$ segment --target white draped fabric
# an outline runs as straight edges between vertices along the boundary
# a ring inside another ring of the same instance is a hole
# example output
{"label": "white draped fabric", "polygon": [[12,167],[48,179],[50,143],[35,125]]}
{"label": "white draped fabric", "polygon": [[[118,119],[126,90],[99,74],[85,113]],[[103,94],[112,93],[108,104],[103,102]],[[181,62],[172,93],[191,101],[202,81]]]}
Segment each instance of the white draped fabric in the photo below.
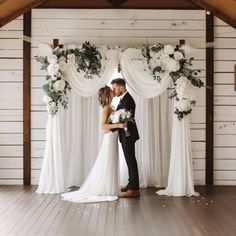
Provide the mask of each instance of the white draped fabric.
{"label": "white draped fabric", "polygon": [[128,48],[122,54],[120,60],[121,67],[122,69],[122,73],[127,82],[127,83],[132,90],[135,93],[147,98],[152,98],[161,95],[170,85],[171,81],[171,77],[167,74],[163,77],[160,83],[154,80],[152,75],[150,74],[149,70],[148,65],[142,54],[142,50],[140,49]]}
{"label": "white draped fabric", "polygon": [[96,76],[94,76],[93,79],[88,79],[84,78],[84,72],[82,71],[78,73],[75,66],[71,66],[66,72],[67,72],[67,76],[66,76],[68,79],[70,84],[76,92],[80,95],[84,97],[89,97],[95,95],[101,87],[106,85],[114,73],[115,69],[116,69],[118,64],[119,64],[118,51],[114,49],[111,49],[104,51],[104,48],[102,51],[103,57],[107,57],[107,60],[102,61],[103,66],[104,70],[101,76],[102,77]]}
{"label": "white draped fabric", "polygon": [[200,195],[194,191],[193,179],[192,156],[191,144],[190,131],[190,120],[188,115],[181,121],[178,120],[177,116],[173,116],[172,140],[172,144],[170,161],[169,170],[168,185],[166,189],[155,192],[160,195],[177,196],[192,196],[192,195],[196,196]]}
{"label": "white draped fabric", "polygon": [[[171,156],[167,190],[163,194],[178,196],[191,195],[195,195],[192,175],[191,148],[189,136],[189,125],[187,124],[189,117],[180,122],[174,114],[171,142],[169,134],[171,130],[169,121],[170,117],[167,88],[170,84],[171,78],[167,75],[163,78],[161,83],[154,81],[147,68],[143,68],[143,63],[141,60],[141,50],[133,49],[131,54],[128,49],[120,55],[120,61],[116,50],[108,50],[103,52],[107,55],[108,60],[103,62],[105,69],[100,77],[88,80],[83,77],[83,73],[79,73],[72,67],[68,68],[67,73],[67,79],[72,88],[69,99],[70,99],[68,110],[60,110],[54,118],[49,115],[46,131],[46,144],[44,158],[37,193],[59,193],[68,191],[69,187],[74,186],[80,186],[92,167],[96,159],[103,135],[100,125],[100,110],[97,99],[97,93],[98,89],[108,83],[111,78],[113,73],[119,62],[121,66],[122,73],[128,85],[129,90],[136,102],[136,120],[141,139],[136,143],[136,153],[139,170],[141,187],[154,186],[162,187],[167,185],[167,180],[171,143]],[[127,184],[127,174],[126,165],[122,155],[120,156],[121,176],[121,185]],[[188,174],[171,181],[179,172]],[[176,186],[182,191],[175,191]],[[188,188],[184,187],[188,182]]]}

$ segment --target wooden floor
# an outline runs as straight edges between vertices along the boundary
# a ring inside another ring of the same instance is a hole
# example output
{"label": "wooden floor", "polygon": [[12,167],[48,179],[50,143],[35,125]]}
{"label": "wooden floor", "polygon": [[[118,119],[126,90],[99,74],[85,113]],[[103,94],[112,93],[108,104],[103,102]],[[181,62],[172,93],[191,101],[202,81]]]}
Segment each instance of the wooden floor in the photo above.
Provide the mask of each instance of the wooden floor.
{"label": "wooden floor", "polygon": [[179,236],[197,235],[226,236],[236,235],[236,187],[215,187],[207,193],[204,187],[196,189],[202,193],[200,197],[174,197],[159,196],[155,194],[156,188],[141,189],[141,198],[137,199],[120,199],[116,202],[89,204],[81,204],[65,201],[61,199],[59,194],[51,195],[40,195],[35,192],[37,186],[0,186],[0,236],[9,235],[25,236],[38,235],[59,235],[100,236],[104,235],[111,236],[140,236]]}

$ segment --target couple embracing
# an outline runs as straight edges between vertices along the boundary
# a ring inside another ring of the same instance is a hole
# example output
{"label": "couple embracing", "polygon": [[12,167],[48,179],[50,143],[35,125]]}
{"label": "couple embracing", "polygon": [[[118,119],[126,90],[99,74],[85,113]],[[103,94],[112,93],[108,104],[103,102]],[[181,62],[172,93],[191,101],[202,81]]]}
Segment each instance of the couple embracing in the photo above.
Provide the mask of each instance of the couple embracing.
{"label": "couple embracing", "polygon": [[[102,106],[102,128],[105,133],[102,144],[95,162],[89,174],[79,190],[62,194],[62,199],[70,201],[84,203],[93,202],[112,201],[116,200],[119,196],[128,198],[140,196],[139,189],[139,177],[137,163],[135,155],[135,143],[139,138],[137,127],[134,119],[135,113],[135,103],[131,95],[127,92],[125,80],[120,78],[112,80],[112,89],[107,86],[101,88],[98,93],[100,105]],[[121,144],[128,169],[129,178],[128,183],[125,187],[120,189],[119,178],[119,163],[118,142],[118,138]],[[131,119],[124,123],[112,123],[108,122],[111,117],[116,111],[120,111],[122,109],[128,111],[131,115]],[[111,104],[114,96],[120,97],[120,101],[115,112]]]}

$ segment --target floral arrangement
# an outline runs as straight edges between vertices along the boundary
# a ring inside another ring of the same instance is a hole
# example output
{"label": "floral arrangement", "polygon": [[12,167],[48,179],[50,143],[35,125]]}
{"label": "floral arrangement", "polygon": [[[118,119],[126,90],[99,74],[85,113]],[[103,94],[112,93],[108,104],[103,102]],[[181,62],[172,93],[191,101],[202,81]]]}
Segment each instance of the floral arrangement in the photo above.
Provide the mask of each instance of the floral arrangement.
{"label": "floral arrangement", "polygon": [[108,123],[124,123],[128,121],[132,116],[132,113],[126,109],[120,109],[111,113],[108,119]]}
{"label": "floral arrangement", "polygon": [[43,56],[36,56],[35,59],[42,64],[41,69],[46,70],[47,74],[46,77],[47,83],[43,85],[43,89],[45,93],[43,100],[47,105],[48,110],[51,115],[55,115],[58,111],[59,105],[61,105],[64,109],[67,108],[68,102],[68,93],[71,89],[69,83],[65,79],[65,72],[70,65],[76,66],[78,72],[84,71],[84,77],[88,79],[92,79],[94,75],[100,75],[102,69],[101,60],[102,58],[100,53],[95,46],[86,41],[80,48],[70,49],[65,50],[58,48],[52,49],[51,46],[44,45],[44,50],[47,54]]}
{"label": "floral arrangement", "polygon": [[170,97],[175,99],[175,113],[180,121],[183,117],[191,113],[192,108],[196,103],[193,91],[194,86],[199,88],[203,86],[203,82],[199,78],[200,70],[192,69],[192,65],[193,57],[189,58],[190,59],[185,58],[184,50],[181,49],[177,44],[176,48],[171,45],[164,45],[160,43],[153,45],[144,45],[142,49],[142,53],[146,60],[155,80],[161,82],[162,77],[167,73],[171,76],[174,86],[172,93]]}

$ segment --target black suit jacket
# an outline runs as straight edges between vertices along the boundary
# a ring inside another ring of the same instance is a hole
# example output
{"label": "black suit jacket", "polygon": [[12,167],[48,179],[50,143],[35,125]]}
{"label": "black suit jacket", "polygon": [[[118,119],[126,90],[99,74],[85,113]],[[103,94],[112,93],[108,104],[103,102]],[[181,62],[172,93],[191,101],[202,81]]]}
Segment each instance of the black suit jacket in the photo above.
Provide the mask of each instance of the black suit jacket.
{"label": "black suit jacket", "polygon": [[[133,122],[129,121],[128,123],[127,121],[127,128],[130,134],[131,135],[126,137],[125,130],[123,129],[118,129],[119,134],[119,138],[120,142],[125,142],[129,139],[131,141],[136,141],[139,139],[139,135],[136,123],[135,121]],[[135,118],[135,110],[136,106],[134,100],[131,95],[127,92],[123,98],[118,105],[116,110],[123,109],[125,109],[131,112],[132,114],[132,118]]]}

